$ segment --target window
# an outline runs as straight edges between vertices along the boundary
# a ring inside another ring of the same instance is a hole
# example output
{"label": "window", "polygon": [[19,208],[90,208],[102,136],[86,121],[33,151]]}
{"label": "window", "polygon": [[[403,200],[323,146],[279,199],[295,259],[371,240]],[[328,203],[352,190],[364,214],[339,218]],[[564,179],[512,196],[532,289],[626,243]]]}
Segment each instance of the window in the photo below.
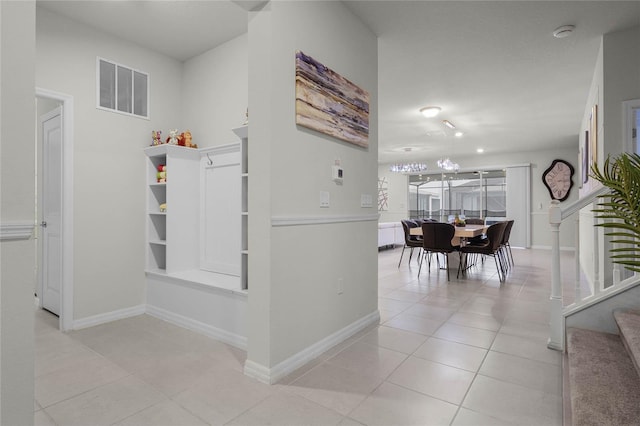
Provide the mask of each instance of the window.
{"label": "window", "polygon": [[130,68],[98,57],[97,71],[98,75],[97,100],[98,108],[146,118],[148,118],[148,74]]}
{"label": "window", "polygon": [[503,170],[411,175],[409,183],[409,190],[410,218],[432,218],[438,220],[447,221],[456,214],[471,218],[500,217],[506,217],[506,176]]}

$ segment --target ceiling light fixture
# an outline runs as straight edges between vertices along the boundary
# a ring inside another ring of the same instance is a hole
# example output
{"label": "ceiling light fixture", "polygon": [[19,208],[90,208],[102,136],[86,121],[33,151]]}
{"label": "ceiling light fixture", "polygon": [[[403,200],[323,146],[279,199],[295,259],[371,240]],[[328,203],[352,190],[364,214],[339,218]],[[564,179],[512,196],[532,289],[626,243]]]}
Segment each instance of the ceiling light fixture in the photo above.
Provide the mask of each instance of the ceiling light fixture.
{"label": "ceiling light fixture", "polygon": [[447,120],[443,120],[443,124],[447,127],[451,129],[455,129],[457,127],[454,124]]}
{"label": "ceiling light fixture", "polygon": [[403,173],[418,173],[427,170],[427,165],[423,163],[397,163],[390,166],[390,171],[394,172]]}
{"label": "ceiling light fixture", "polygon": [[421,114],[425,117],[430,118],[437,116],[441,110],[441,108],[436,106],[426,106],[428,107],[424,107],[419,110]]}
{"label": "ceiling light fixture", "polygon": [[454,136],[459,138],[463,136],[465,134],[461,131],[456,131],[454,134]]}
{"label": "ceiling light fixture", "polygon": [[456,163],[452,162],[449,158],[444,158],[446,159],[441,159],[437,161],[437,163],[438,167],[444,170],[451,171],[458,171],[460,167],[458,163]]}
{"label": "ceiling light fixture", "polygon": [[477,148],[476,152],[479,153],[483,153],[484,151],[484,149],[482,148]]}
{"label": "ceiling light fixture", "polygon": [[556,38],[563,38],[567,37],[571,35],[575,29],[575,25],[567,25],[559,27],[555,31],[554,29],[553,36]]}

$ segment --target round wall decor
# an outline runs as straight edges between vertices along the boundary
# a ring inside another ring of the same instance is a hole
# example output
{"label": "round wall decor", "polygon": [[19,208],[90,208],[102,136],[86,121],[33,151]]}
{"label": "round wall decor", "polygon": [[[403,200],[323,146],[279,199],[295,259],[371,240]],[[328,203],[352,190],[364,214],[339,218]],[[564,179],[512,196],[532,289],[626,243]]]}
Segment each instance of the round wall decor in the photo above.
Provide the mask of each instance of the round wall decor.
{"label": "round wall decor", "polygon": [[549,167],[545,171],[542,176],[542,180],[549,191],[551,198],[556,200],[563,201],[567,199],[573,184],[572,178],[574,173],[574,169],[572,165],[566,161],[558,159],[555,159]]}

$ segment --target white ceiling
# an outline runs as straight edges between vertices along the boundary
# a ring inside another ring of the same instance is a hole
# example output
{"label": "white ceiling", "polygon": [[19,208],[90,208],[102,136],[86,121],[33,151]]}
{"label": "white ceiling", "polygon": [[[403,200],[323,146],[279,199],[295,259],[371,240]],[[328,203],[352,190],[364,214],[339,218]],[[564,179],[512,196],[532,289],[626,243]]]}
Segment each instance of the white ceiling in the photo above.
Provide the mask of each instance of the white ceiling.
{"label": "white ceiling", "polygon": [[[344,2],[379,36],[379,162],[430,160],[446,155],[456,156],[475,155],[476,148],[483,147],[487,156],[494,152],[527,151],[535,149],[577,145],[577,138],[602,34],[640,25],[640,1],[400,1],[361,1]],[[37,5],[67,16],[182,61],[206,51],[245,32],[247,28],[247,11],[260,1],[60,1],[40,0]],[[553,29],[566,24],[576,25],[576,31],[571,37],[556,40],[552,35]],[[425,119],[417,110],[426,105],[442,106],[442,113],[436,119]],[[456,139],[442,124],[441,119],[449,119],[466,135]]]}

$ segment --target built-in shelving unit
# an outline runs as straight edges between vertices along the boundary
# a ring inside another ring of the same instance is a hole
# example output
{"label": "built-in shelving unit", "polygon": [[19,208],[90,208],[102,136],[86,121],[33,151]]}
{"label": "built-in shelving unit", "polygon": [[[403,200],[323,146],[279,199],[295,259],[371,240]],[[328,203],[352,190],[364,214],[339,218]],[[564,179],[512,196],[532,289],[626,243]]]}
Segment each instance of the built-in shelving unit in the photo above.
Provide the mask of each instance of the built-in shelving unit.
{"label": "built-in shelving unit", "polygon": [[248,200],[248,184],[249,180],[248,157],[248,126],[247,125],[233,129],[234,133],[241,139],[241,198],[242,196],[241,206],[241,285],[243,289],[248,289],[248,219],[249,215]]}
{"label": "built-in shelving unit", "polygon": [[[148,187],[147,206],[147,238],[148,244],[147,271],[158,273],[167,273],[196,268],[198,263],[193,260],[197,255],[197,248],[193,248],[193,242],[198,240],[198,228],[192,224],[198,220],[198,161],[200,157],[196,149],[165,144],[146,148],[145,153],[147,157],[147,183]],[[157,182],[158,168],[161,164],[165,166],[166,182]],[[160,205],[166,203],[167,208],[164,212],[160,210]]]}
{"label": "built-in shelving unit", "polygon": [[[146,240],[147,312],[162,319],[196,330],[241,348],[246,348],[246,329],[248,284],[247,273],[248,210],[247,201],[248,178],[247,167],[247,127],[239,135],[242,141],[198,149],[166,144],[145,148],[147,160]],[[157,182],[158,165],[166,165],[166,182]],[[160,205],[166,203],[166,211],[160,211]]]}

